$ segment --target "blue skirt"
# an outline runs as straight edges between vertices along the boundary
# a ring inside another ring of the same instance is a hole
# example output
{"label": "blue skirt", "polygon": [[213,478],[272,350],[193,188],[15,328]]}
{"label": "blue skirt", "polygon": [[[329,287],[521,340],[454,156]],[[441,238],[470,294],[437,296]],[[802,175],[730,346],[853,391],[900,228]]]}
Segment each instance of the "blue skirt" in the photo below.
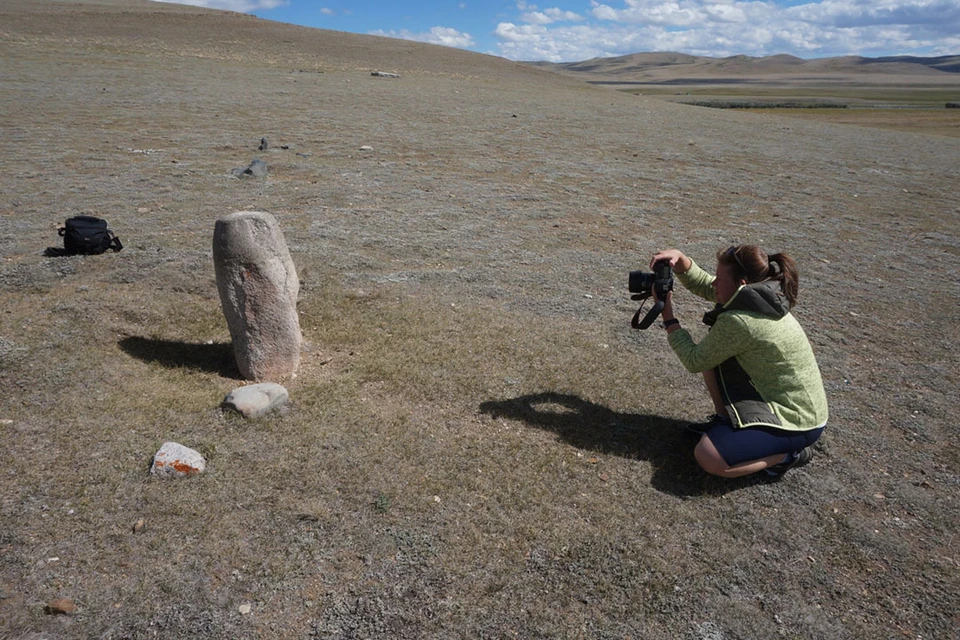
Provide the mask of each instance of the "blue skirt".
{"label": "blue skirt", "polygon": [[824,431],[825,426],[805,431],[793,431],[761,426],[749,427],[738,429],[729,424],[721,423],[710,429],[706,434],[729,466],[735,466],[741,463],[761,459],[773,455],[795,453],[816,442]]}

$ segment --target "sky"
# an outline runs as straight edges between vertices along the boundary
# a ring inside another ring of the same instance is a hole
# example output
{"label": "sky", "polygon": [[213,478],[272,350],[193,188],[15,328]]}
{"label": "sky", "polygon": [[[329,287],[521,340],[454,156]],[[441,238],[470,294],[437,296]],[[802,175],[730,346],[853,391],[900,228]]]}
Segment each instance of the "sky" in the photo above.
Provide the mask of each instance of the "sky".
{"label": "sky", "polygon": [[713,57],[740,55],[759,56],[788,54],[807,59],[847,55],[877,57],[894,55],[933,56],[960,55],[960,0],[548,0],[543,4],[522,0],[461,0],[426,2],[414,0],[176,0],[181,3],[248,13],[265,19],[325,29],[406,39],[460,48],[522,61],[571,62],[645,52],[674,52]]}

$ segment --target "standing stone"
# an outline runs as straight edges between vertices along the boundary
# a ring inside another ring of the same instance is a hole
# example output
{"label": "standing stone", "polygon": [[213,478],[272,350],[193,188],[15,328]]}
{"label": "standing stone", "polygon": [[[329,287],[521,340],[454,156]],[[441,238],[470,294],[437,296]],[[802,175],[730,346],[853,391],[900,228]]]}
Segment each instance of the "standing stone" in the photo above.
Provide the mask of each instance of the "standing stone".
{"label": "standing stone", "polygon": [[236,359],[241,375],[248,380],[278,379],[294,374],[299,366],[302,338],[296,306],[299,288],[299,280],[278,222],[270,213],[246,211],[223,216],[215,224],[213,254],[217,285],[223,310],[231,335]]}

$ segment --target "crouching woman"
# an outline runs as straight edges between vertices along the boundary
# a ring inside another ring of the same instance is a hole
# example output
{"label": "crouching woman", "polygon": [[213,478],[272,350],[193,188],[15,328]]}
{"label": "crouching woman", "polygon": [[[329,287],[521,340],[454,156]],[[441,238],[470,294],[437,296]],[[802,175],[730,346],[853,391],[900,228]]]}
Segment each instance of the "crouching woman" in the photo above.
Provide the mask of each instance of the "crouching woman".
{"label": "crouching woman", "polygon": [[679,250],[671,249],[656,253],[650,263],[668,259],[680,283],[694,294],[717,304],[702,320],[711,328],[698,344],[680,324],[672,305],[672,294],[667,294],[662,314],[670,345],[688,371],[702,373],[716,413],[706,422],[687,426],[701,436],[694,453],[698,464],[710,474],[732,478],[760,472],[776,480],[792,467],[807,463],[812,456],[811,445],[817,441],[827,424],[828,408],[820,372],[808,338],[790,310],[797,302],[798,274],[794,261],[784,253],[769,256],[756,245],[739,245],[718,252],[716,275],[709,274]]}

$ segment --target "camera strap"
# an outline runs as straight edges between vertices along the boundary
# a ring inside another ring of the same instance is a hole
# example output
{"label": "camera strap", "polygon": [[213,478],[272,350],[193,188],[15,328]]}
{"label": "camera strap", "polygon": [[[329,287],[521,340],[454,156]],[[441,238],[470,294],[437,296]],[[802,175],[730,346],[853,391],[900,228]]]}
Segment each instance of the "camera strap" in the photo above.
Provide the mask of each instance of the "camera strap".
{"label": "camera strap", "polygon": [[639,319],[643,310],[644,302],[634,315],[631,321],[631,326],[635,329],[645,330],[650,326],[661,312],[665,306],[664,302],[658,300],[643,319],[641,322]]}

